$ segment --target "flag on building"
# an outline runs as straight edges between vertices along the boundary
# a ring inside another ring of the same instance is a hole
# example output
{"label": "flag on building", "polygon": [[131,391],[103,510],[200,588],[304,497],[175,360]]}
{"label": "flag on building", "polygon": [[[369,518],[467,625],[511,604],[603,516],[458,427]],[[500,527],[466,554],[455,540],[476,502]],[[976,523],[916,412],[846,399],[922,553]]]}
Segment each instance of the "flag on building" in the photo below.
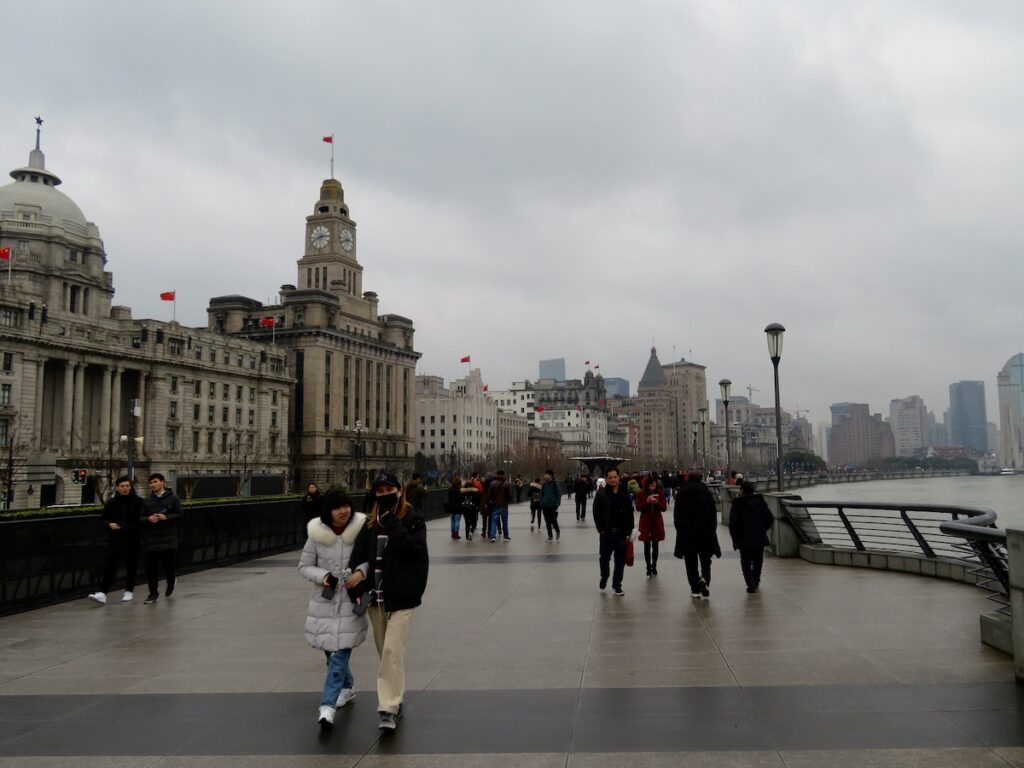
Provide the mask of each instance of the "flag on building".
{"label": "flag on building", "polygon": [[539,413],[544,411],[545,410],[545,406],[539,405],[541,406],[536,406],[534,410]]}
{"label": "flag on building", "polygon": [[333,135],[329,135],[331,136],[324,136],[322,140],[323,142],[333,144]]}
{"label": "flag on building", "polygon": [[260,319],[260,325],[263,327],[274,327],[276,323],[275,318],[271,317],[264,317]]}
{"label": "flag on building", "polygon": [[487,384],[483,385],[483,392],[488,392],[489,390],[489,385],[485,385]]}
{"label": "flag on building", "polygon": [[160,292],[160,299],[164,301],[176,301],[176,291],[168,291],[166,292]]}
{"label": "flag on building", "polygon": [[460,359],[460,363],[470,363],[471,359],[470,356],[465,356]]}
{"label": "flag on building", "polygon": [[11,256],[11,252],[9,247],[2,247],[0,250],[0,260],[6,260],[4,261],[10,260]]}
{"label": "flag on building", "polygon": [[586,360],[588,361],[585,361],[585,365],[589,366],[590,364],[590,360]]}

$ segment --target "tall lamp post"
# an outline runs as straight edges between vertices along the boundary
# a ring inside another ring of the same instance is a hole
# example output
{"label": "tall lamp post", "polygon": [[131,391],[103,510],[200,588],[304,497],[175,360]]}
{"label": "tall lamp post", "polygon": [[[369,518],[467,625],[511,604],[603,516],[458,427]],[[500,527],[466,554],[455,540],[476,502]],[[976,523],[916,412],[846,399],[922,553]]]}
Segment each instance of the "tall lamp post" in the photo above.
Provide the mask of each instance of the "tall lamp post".
{"label": "tall lamp post", "polygon": [[779,377],[778,369],[783,347],[783,336],[785,329],[780,323],[772,323],[765,328],[770,356],[774,370],[775,414],[777,449],[776,465],[777,485],[777,491],[781,493],[783,489],[782,460],[782,434]]}
{"label": "tall lamp post", "polygon": [[355,432],[356,434],[354,446],[355,452],[356,470],[355,485],[357,489],[361,489],[361,471],[362,445],[362,438],[363,428],[361,420],[356,420],[355,425]]}
{"label": "tall lamp post", "polygon": [[707,422],[708,410],[705,406],[699,409],[700,419],[700,444],[701,460],[700,467],[702,470],[706,470],[707,458],[707,446],[705,440],[705,426]]}
{"label": "tall lamp post", "polygon": [[692,421],[692,435],[693,457],[693,465],[695,469],[698,465],[697,438],[699,426],[699,421]]}
{"label": "tall lamp post", "polygon": [[732,382],[728,379],[723,379],[719,382],[721,397],[724,408],[726,455],[727,460],[726,465],[726,477],[730,477],[729,472],[731,464],[730,430],[729,423],[729,407],[731,384]]}

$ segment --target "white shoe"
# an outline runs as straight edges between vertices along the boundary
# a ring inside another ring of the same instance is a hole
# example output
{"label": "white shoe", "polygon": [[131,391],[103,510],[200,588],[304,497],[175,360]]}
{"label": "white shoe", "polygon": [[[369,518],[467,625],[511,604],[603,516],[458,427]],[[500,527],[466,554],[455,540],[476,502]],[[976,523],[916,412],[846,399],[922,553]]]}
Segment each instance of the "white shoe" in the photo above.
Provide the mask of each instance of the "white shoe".
{"label": "white shoe", "polygon": [[349,688],[343,688],[341,691],[336,703],[336,708],[342,708],[353,700],[354,700],[356,694],[354,690]]}
{"label": "white shoe", "polygon": [[88,594],[88,598],[100,604],[107,604],[107,598],[106,593],[102,592],[96,592],[89,595]]}
{"label": "white shoe", "polygon": [[334,722],[335,708],[328,706],[319,706],[318,721],[322,727],[332,727]]}
{"label": "white shoe", "polygon": [[122,598],[122,602],[131,602],[133,599],[133,592],[129,591],[124,591]]}

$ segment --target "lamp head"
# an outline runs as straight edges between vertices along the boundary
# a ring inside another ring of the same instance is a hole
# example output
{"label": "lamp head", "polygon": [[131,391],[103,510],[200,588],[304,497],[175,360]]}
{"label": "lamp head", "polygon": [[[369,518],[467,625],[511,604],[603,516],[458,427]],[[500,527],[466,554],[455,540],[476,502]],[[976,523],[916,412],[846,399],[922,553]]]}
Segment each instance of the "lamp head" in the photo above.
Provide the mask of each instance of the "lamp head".
{"label": "lamp head", "polygon": [[719,383],[722,402],[728,404],[730,397],[731,386],[732,382],[728,379],[723,378]]}
{"label": "lamp head", "polygon": [[778,323],[772,323],[765,328],[765,332],[767,336],[768,345],[770,357],[774,363],[781,359],[783,343],[784,326]]}

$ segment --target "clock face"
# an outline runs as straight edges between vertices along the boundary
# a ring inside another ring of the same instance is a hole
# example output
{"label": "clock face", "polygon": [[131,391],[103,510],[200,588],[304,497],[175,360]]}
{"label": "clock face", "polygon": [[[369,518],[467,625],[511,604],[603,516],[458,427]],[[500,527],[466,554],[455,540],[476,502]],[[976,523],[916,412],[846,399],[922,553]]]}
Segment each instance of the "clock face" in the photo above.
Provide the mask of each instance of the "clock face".
{"label": "clock face", "polygon": [[352,250],[354,246],[354,235],[348,228],[344,228],[340,231],[339,235],[341,246],[347,253]]}
{"label": "clock face", "polygon": [[316,227],[312,232],[310,237],[313,247],[319,250],[325,247],[329,241],[329,230],[325,227],[321,225]]}

